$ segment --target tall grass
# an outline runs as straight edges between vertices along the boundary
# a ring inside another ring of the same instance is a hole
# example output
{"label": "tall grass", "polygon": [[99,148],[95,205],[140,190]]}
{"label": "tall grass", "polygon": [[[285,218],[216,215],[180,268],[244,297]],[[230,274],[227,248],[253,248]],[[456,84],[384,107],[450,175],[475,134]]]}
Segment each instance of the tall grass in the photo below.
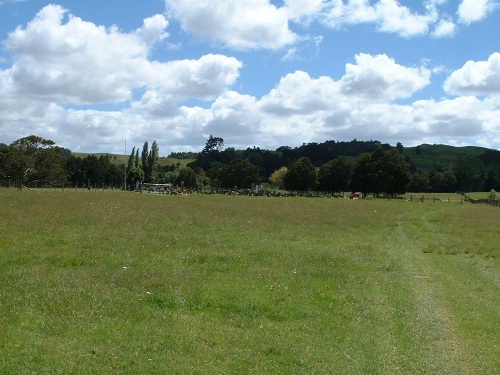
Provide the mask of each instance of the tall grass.
{"label": "tall grass", "polygon": [[419,203],[399,201],[219,196],[169,196],[105,191],[20,191],[0,189],[0,286],[0,374],[62,373],[103,374],[172,373],[220,374],[225,373],[423,373],[500,373],[498,333],[500,329],[498,224],[500,209],[490,206],[449,203]]}

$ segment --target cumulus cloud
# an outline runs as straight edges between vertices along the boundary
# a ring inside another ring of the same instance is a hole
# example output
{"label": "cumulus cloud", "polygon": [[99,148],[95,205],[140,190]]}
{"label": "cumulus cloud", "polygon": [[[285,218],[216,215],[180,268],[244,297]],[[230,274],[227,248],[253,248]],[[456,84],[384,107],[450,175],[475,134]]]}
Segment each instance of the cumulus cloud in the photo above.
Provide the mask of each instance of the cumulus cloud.
{"label": "cumulus cloud", "polygon": [[453,72],[444,83],[444,88],[447,93],[458,95],[500,95],[500,53],[496,52],[489,56],[488,61],[469,61],[465,63],[463,67]]}
{"label": "cumulus cloud", "polygon": [[489,13],[495,9],[499,5],[493,0],[463,0],[460,4],[458,9],[458,13],[459,21],[464,24],[468,24],[479,21],[486,17]]}
{"label": "cumulus cloud", "polygon": [[15,55],[15,62],[11,68],[2,72],[1,77],[4,87],[9,87],[18,94],[36,99],[77,104],[111,102],[124,102],[131,98],[133,90],[144,87],[160,88],[169,94],[181,97],[195,97],[204,99],[218,95],[237,78],[242,64],[234,58],[221,55],[206,55],[197,60],[168,61],[164,63],[148,60],[148,54],[153,45],[167,37],[166,28],[169,24],[162,14],[145,19],[142,27],[131,33],[122,33],[115,27],[107,28],[84,21],[80,18],[70,15],[65,19],[67,11],[58,5],[49,5],[42,9],[26,27],[19,27],[11,33],[5,43],[5,47]]}
{"label": "cumulus cloud", "polygon": [[164,39],[170,35],[165,31],[168,26],[168,22],[163,15],[155,15],[144,20],[144,25],[136,31],[136,35],[141,39],[148,45],[151,45]]}
{"label": "cumulus cloud", "polygon": [[[424,61],[420,66],[404,65],[385,54],[374,55],[363,53],[354,56],[339,78],[326,75],[315,77],[303,69],[284,73],[271,90],[259,97],[240,93],[230,88],[237,83],[243,63],[236,58],[218,54],[208,54],[190,60],[151,61],[151,52],[168,40],[169,23],[163,14],[147,18],[139,29],[126,33],[115,27],[98,26],[70,14],[62,7],[51,5],[42,9],[31,22],[14,30],[3,43],[12,56],[12,66],[0,72],[0,140],[10,141],[32,134],[39,134],[75,151],[123,152],[123,139],[136,146],[154,138],[169,151],[200,150],[210,133],[224,137],[226,144],[236,148],[254,145],[271,149],[284,145],[294,146],[306,142],[321,142],[327,139],[378,139],[388,143],[445,142],[452,144],[472,137],[485,145],[500,147],[500,138],[490,135],[500,132],[500,96],[499,79],[500,53],[494,53],[485,61],[470,61],[448,76],[444,86],[447,93],[464,96],[439,100],[422,100],[411,102],[412,97],[430,84],[432,76]],[[208,23],[218,23],[232,6],[235,15],[250,5],[278,14],[280,28],[267,30],[275,36],[289,36],[283,39],[261,38],[250,32],[248,40],[242,37],[246,31],[255,30],[255,23],[235,26],[235,39],[219,39],[217,33],[207,35],[227,46],[242,48],[278,48],[286,45],[291,57],[295,45],[289,45],[296,36],[285,26],[287,17],[303,23],[313,21],[319,12],[325,12],[346,25],[356,13],[363,22],[372,22],[381,30],[386,26],[401,35],[416,35],[432,25],[435,33],[444,36],[451,32],[452,25],[436,21],[434,10],[443,0],[428,1],[425,23],[412,12],[393,1],[380,1],[372,5],[367,1],[285,1],[282,9],[262,0],[238,2],[202,2],[209,14]],[[193,32],[197,15],[189,10],[180,17],[182,26]],[[170,2],[172,14],[194,3],[186,1]],[[391,21],[391,13],[395,18],[408,19],[408,28]],[[264,41],[258,47],[256,40]]]}
{"label": "cumulus cloud", "polygon": [[266,0],[213,1],[209,0],[166,0],[167,7],[171,15],[180,21],[182,28],[200,38],[213,40],[227,46],[238,49],[279,49],[296,41],[297,35],[291,31],[288,25],[288,15],[285,8],[278,8]]}
{"label": "cumulus cloud", "polygon": [[435,28],[431,35],[435,38],[450,37],[452,37],[455,33],[457,28],[455,23],[450,19],[441,19],[435,26]]}
{"label": "cumulus cloud", "polygon": [[406,98],[410,97],[418,90],[422,89],[430,83],[431,72],[427,68],[405,67],[398,64],[386,55],[381,55],[373,56],[366,54],[360,54],[355,56],[356,64],[346,64],[346,75],[341,79],[342,87],[342,92],[349,96],[360,97],[370,100],[375,100],[390,101],[401,98]]}
{"label": "cumulus cloud", "polygon": [[[115,102],[127,100],[131,94],[131,88],[144,84],[136,74],[147,57],[148,45],[134,34],[122,34],[114,27],[107,29],[70,15],[64,24],[63,21],[67,11],[58,5],[49,5],[41,10],[26,28],[20,27],[10,34],[4,46],[16,56],[15,63],[9,71],[19,93],[35,98],[45,98],[50,100],[74,103]],[[146,25],[142,31],[150,29]]]}
{"label": "cumulus cloud", "polygon": [[374,24],[379,31],[398,34],[404,37],[410,37],[424,35],[428,33],[429,27],[437,21],[439,17],[436,5],[439,3],[435,1],[426,1],[426,14],[419,14],[413,11],[408,7],[400,4],[397,0],[381,0],[373,4],[368,0],[350,0],[346,2],[339,0],[323,3],[323,23],[331,27],[341,27],[358,24]]}
{"label": "cumulus cloud", "polygon": [[[163,15],[156,15],[146,19],[141,27],[129,33],[122,32],[116,27],[99,26],[72,15],[59,5],[47,5],[25,27],[18,26],[3,43],[6,50],[13,54],[13,63],[8,69],[0,70],[0,135],[15,139],[31,134],[57,134],[54,140],[65,138],[66,130],[84,144],[85,139],[99,136],[105,144],[108,135],[120,133],[126,136],[126,129],[133,124],[134,134],[140,134],[140,126],[152,118],[166,116],[174,118],[179,115],[178,103],[193,98],[207,100],[216,98],[238,79],[242,63],[234,57],[214,54],[207,54],[197,59],[175,60],[163,62],[149,60],[150,50],[167,37],[168,22]],[[111,111],[64,109],[73,105],[100,105],[104,103],[116,103],[126,108],[121,111]]]}

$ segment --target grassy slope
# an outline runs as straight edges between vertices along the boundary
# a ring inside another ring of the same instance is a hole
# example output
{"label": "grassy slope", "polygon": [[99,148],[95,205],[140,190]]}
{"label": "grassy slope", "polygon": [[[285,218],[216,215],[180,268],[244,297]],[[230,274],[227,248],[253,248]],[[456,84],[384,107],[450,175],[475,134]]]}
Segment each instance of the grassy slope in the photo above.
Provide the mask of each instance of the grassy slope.
{"label": "grassy slope", "polygon": [[[121,164],[127,164],[130,156],[121,155],[117,154],[97,153],[80,153],[74,152],[73,154],[74,156],[84,158],[89,155],[94,155],[98,157],[102,155],[110,155],[112,163]],[[158,164],[163,166],[166,165],[170,165],[179,163],[183,165],[186,165],[194,161],[196,159],[179,159],[164,157],[160,157],[158,160]]]}
{"label": "grassy slope", "polygon": [[498,208],[480,205],[445,203],[413,203],[401,201],[354,201],[298,198],[269,198],[222,196],[163,196],[117,192],[57,191],[20,192],[0,189],[0,206],[4,209],[0,221],[0,332],[0,374],[36,373],[248,373],[423,373],[499,373],[500,289],[498,282],[500,263],[495,226],[500,217]]}

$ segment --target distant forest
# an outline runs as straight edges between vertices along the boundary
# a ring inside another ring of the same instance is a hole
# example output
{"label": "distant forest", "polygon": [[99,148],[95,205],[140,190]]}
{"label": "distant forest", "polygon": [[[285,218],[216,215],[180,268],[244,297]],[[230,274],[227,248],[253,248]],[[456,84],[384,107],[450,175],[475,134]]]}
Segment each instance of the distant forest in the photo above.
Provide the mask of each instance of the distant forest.
{"label": "distant forest", "polygon": [[168,156],[170,163],[163,163],[159,155],[159,145],[154,141],[151,145],[146,141],[141,149],[134,147],[128,157],[106,154],[96,154],[78,155],[38,136],[29,136],[15,141],[10,145],[0,144],[0,179],[6,184],[31,187],[43,184],[78,187],[123,188],[131,189],[140,182],[169,183],[193,190],[220,188],[227,189],[247,189],[258,186],[268,189],[297,190],[315,190],[333,193],[351,191],[380,194],[400,194],[406,192],[463,192],[500,190],[500,151],[477,147],[459,147],[425,144],[414,147],[405,147],[400,143],[394,146],[374,140],[328,141],[321,143],[305,143],[298,147],[281,146],[275,150],[267,150],[254,147],[241,150],[225,146],[223,138],[210,136],[201,152],[175,152]]}

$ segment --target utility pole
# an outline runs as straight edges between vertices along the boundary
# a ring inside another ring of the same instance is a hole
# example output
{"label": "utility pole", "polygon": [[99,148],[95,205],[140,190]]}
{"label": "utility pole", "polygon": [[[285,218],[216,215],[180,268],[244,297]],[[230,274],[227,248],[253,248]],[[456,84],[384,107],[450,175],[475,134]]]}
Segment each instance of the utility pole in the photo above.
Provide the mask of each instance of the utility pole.
{"label": "utility pole", "polygon": [[[126,165],[127,165],[125,161],[124,163],[124,191],[128,190],[126,188]],[[125,157],[127,156],[126,145],[126,138],[125,141]],[[125,159],[126,161],[126,158]]]}

